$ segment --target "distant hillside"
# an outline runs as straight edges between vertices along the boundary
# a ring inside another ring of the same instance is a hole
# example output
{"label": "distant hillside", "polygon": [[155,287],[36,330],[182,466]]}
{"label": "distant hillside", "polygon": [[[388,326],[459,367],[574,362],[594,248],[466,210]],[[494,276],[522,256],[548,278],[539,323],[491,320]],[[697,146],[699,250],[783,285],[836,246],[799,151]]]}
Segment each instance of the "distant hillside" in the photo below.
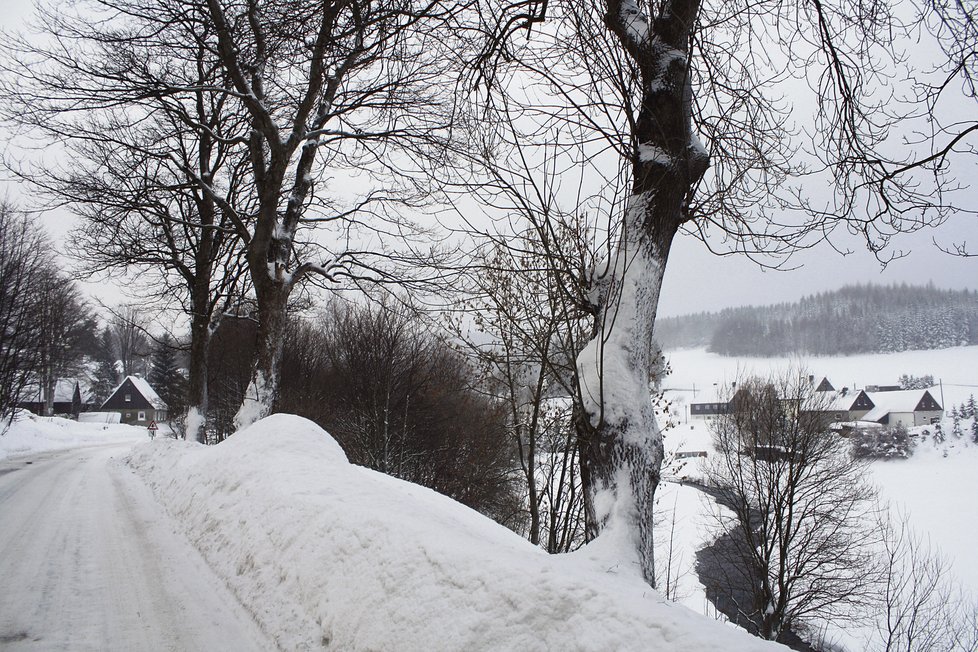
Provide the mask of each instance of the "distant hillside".
{"label": "distant hillside", "polygon": [[710,351],[729,356],[769,356],[791,354],[829,355],[946,348],[959,345],[978,344],[978,291],[937,290],[933,285],[913,286],[904,285],[848,285],[837,291],[807,296],[796,303],[757,307],[745,307],[658,320],[656,327],[656,339],[664,349],[707,346]]}

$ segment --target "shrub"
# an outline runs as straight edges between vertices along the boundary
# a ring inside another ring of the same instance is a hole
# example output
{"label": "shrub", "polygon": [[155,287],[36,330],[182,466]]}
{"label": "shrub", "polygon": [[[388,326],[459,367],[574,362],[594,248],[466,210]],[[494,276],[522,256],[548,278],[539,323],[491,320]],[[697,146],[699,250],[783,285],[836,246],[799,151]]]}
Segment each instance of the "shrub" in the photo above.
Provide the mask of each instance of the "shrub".
{"label": "shrub", "polygon": [[860,458],[889,459],[902,459],[909,458],[913,452],[914,443],[906,427],[900,424],[894,426],[880,429],[858,429],[852,438],[853,444],[853,454]]}

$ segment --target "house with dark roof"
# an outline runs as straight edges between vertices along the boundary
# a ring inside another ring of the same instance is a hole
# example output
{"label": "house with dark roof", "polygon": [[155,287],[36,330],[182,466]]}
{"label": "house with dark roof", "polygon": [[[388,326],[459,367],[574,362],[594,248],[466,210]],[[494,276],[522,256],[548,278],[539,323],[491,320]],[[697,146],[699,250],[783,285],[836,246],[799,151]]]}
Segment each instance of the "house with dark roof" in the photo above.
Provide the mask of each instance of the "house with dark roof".
{"label": "house with dark roof", "polygon": [[875,407],[875,404],[865,390],[849,391],[847,387],[839,391],[827,394],[828,399],[819,407],[821,412],[825,415],[827,422],[846,422],[858,420]]}
{"label": "house with dark roof", "polygon": [[112,393],[100,408],[100,412],[118,412],[121,416],[121,422],[129,425],[147,426],[152,422],[166,421],[168,407],[146,380],[137,376],[128,376]]}
{"label": "house with dark roof", "polygon": [[[834,392],[836,391],[834,387],[830,382],[827,377],[823,377],[818,386],[814,388],[816,392]],[[810,376],[810,380],[813,384],[814,380],[814,376]]]}

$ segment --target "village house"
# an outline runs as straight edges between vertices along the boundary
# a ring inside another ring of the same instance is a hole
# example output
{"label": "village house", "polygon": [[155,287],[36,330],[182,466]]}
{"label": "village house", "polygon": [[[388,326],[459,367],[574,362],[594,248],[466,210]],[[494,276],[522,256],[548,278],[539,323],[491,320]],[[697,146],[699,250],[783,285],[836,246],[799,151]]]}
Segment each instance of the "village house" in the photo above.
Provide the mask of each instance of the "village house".
{"label": "village house", "polygon": [[690,412],[689,417],[693,420],[709,420],[721,415],[733,413],[737,395],[741,390],[737,390],[735,381],[729,388],[719,388],[716,384],[712,388],[702,392],[700,399],[689,404]]}
{"label": "village house", "polygon": [[152,422],[166,421],[168,407],[146,380],[137,376],[127,376],[102,405],[99,411],[106,412],[118,412],[121,416],[121,423],[142,426],[147,426]]}
{"label": "village house", "polygon": [[844,387],[842,391],[834,393],[821,411],[825,416],[826,422],[853,423],[859,422],[886,425],[901,425],[908,427],[927,425],[939,421],[943,415],[943,408],[934,398],[929,390],[889,390],[877,391],[859,390],[850,392]]}
{"label": "village house", "polygon": [[78,381],[74,379],[59,379],[55,385],[53,395],[53,408],[50,414],[46,413],[46,389],[36,387],[25,391],[16,407],[28,410],[34,414],[41,416],[50,416],[57,415],[77,417],[80,412],[88,407],[83,400],[84,396]]}
{"label": "village house", "polygon": [[[933,424],[943,417],[943,408],[928,390],[895,390],[891,387],[872,386],[873,392],[868,389],[854,390],[845,387],[837,391],[826,377],[816,384],[814,376],[810,376],[809,381],[820,395],[814,402],[818,404],[817,411],[823,415],[825,423],[852,423],[859,422],[910,427]],[[699,400],[690,403],[690,419],[708,420],[734,411],[739,390],[734,391],[735,384],[728,390],[724,390],[726,398],[718,391],[716,386]]]}
{"label": "village house", "polygon": [[902,391],[870,392],[869,396],[875,407],[861,417],[862,421],[873,422],[891,426],[902,425],[907,428],[935,423],[943,417],[943,407],[934,399],[929,390],[904,390]]}

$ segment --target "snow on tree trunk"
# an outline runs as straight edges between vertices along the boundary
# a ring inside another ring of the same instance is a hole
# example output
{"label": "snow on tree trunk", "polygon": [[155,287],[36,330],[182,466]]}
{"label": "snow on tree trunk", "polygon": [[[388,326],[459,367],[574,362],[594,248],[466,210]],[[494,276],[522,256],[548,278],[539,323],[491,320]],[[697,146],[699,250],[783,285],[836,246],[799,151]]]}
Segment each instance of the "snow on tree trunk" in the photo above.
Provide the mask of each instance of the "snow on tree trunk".
{"label": "snow on tree trunk", "polygon": [[654,417],[650,383],[655,358],[652,333],[665,262],[643,227],[650,195],[633,195],[626,209],[624,230],[614,254],[598,283],[603,296],[601,313],[595,336],[579,354],[577,362],[580,388],[586,417],[578,422],[588,475],[586,505],[591,536],[600,533],[624,546],[624,558],[638,565],[647,581],[654,584],[652,521],[652,500],[658,483],[663,452],[662,437]]}
{"label": "snow on tree trunk", "polygon": [[242,404],[235,416],[234,423],[236,431],[246,427],[272,413],[279,386],[279,366],[282,355],[287,314],[286,307],[291,286],[289,282],[283,282],[269,275],[268,283],[256,284],[256,294],[258,302],[258,325],[255,363],[251,379],[245,393]]}
{"label": "snow on tree trunk", "polygon": [[622,51],[635,63],[642,89],[631,124],[632,160],[632,193],[626,205],[617,247],[601,277],[594,279],[598,312],[595,336],[578,357],[578,376],[584,414],[576,418],[582,465],[589,538],[599,535],[620,549],[616,552],[623,562],[636,564],[647,581],[654,586],[653,535],[653,497],[659,481],[663,451],[661,434],[654,417],[650,387],[655,356],[652,338],[659,293],[672,240],[682,224],[690,220],[688,196],[709,165],[709,154],[692,132],[692,88],[688,65],[689,35],[698,12],[699,0],[669,0],[654,21],[647,14],[648,6],[628,0],[607,0],[606,25],[618,38]]}
{"label": "snow on tree trunk", "polygon": [[191,337],[187,395],[187,410],[184,420],[186,441],[205,442],[206,417],[208,412],[208,387],[207,383],[208,355],[211,337],[219,320],[211,320],[208,307],[209,282],[201,282],[195,290],[195,311],[191,326]]}

